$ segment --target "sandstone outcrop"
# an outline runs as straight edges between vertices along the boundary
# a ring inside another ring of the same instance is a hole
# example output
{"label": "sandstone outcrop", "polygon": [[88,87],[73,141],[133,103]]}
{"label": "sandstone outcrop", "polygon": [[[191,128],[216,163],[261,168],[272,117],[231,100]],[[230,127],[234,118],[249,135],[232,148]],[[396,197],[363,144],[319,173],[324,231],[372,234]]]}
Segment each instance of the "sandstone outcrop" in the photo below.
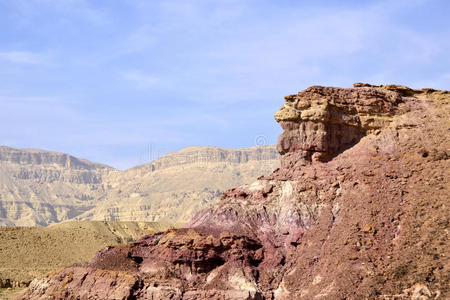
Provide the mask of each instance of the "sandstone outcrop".
{"label": "sandstone outcrop", "polygon": [[[402,101],[401,95],[395,92],[389,92],[385,90],[369,89],[350,89],[328,88],[314,86],[297,95],[292,95],[285,97],[286,102],[279,112],[275,113],[275,118],[280,124],[284,130],[279,139],[278,149],[281,154],[288,154],[293,153],[300,156],[296,160],[301,161],[315,159],[326,161],[353,145],[363,137],[367,132],[386,127],[391,120],[398,103]],[[283,159],[290,158],[290,155],[284,155]]]}
{"label": "sandstone outcrop", "polygon": [[22,299],[78,298],[83,299],[445,299],[449,297],[449,223],[448,208],[450,157],[450,92],[427,89],[415,90],[400,86],[375,86],[356,83],[354,88],[311,87],[286,99],[286,103],[275,116],[283,128],[278,144],[281,155],[281,167],[268,176],[263,176],[253,183],[228,190],[223,194],[220,202],[198,213],[186,227],[149,235],[125,246],[108,247],[98,252],[90,263],[67,268],[58,273],[33,281]]}

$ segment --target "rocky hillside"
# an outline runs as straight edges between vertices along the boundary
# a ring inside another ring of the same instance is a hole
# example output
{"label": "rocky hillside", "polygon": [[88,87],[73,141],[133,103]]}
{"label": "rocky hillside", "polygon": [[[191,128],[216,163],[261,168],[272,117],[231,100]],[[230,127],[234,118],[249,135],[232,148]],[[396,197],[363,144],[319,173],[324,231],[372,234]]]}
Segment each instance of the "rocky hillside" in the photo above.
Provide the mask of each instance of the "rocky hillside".
{"label": "rocky hillside", "polygon": [[88,261],[94,256],[95,252],[106,246],[127,243],[155,231],[165,230],[169,227],[160,223],[142,222],[104,222],[96,221],[86,222],[65,222],[46,227],[0,227],[0,288],[7,288],[26,287],[32,279],[74,264]]}
{"label": "rocky hillside", "polygon": [[279,166],[278,154],[274,146],[267,146],[242,149],[222,149],[215,147],[191,147],[178,152],[168,154],[146,165],[139,166],[125,171],[119,171],[109,167],[73,157],[66,154],[37,150],[0,147],[0,225],[42,226],[71,219],[84,220],[141,221],[157,221],[177,223],[183,223],[189,220],[195,212],[217,201],[223,191],[233,186],[251,182],[259,175],[269,173]]}
{"label": "rocky hillside", "polygon": [[98,252],[90,263],[67,268],[58,273],[33,281],[21,299],[43,299],[69,297],[83,299],[93,298],[106,299],[213,299],[450,299],[449,282],[450,266],[448,256],[450,252],[448,203],[450,191],[450,92],[428,89],[414,90],[401,86],[374,86],[356,83],[354,88],[311,87],[297,94],[286,97],[286,102],[275,117],[284,130],[277,143],[281,155],[281,168],[251,184],[233,188],[224,193],[220,202],[197,214],[187,227],[149,235],[126,246],[106,248]]}
{"label": "rocky hillside", "polygon": [[178,152],[168,154],[151,163],[133,168],[124,172],[111,172],[105,182],[107,193],[104,200],[94,208],[77,218],[82,219],[126,221],[137,221],[141,220],[170,222],[171,223],[184,223],[190,220],[196,212],[218,201],[223,191],[237,185],[254,181],[260,174],[268,174],[279,166],[279,155],[274,146],[268,146],[234,150],[211,147],[190,147]]}
{"label": "rocky hillside", "polygon": [[113,169],[109,167],[73,157],[67,154],[31,149],[15,149],[7,147],[0,147],[0,225],[20,225],[24,226],[45,225],[73,218],[84,212],[93,208],[101,196],[105,194],[103,180]]}

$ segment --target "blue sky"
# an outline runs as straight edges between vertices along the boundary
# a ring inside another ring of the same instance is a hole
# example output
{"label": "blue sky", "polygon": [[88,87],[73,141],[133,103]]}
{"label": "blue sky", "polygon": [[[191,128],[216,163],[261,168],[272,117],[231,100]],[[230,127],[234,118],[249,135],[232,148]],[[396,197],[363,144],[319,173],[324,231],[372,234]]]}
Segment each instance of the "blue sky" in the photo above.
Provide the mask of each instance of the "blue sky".
{"label": "blue sky", "polygon": [[450,89],[450,2],[428,0],[359,1],[219,0],[132,1],[42,0],[0,0],[0,144],[20,148],[40,148],[68,153],[122,169],[146,162],[163,154],[190,146],[211,145],[233,148],[253,146],[258,142],[274,144],[281,130],[272,117],[282,104],[284,95],[295,93],[311,85],[327,85],[349,87],[355,82],[369,82],[374,84],[397,83],[419,88]]}

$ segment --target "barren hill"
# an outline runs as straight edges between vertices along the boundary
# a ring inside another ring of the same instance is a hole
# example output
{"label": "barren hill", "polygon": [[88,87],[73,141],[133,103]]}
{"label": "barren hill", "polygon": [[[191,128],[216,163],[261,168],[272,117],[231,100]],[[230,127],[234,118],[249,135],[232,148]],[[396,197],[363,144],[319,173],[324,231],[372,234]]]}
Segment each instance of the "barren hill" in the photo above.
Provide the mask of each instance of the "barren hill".
{"label": "barren hill", "polygon": [[125,246],[106,248],[98,252],[91,262],[66,268],[60,272],[33,281],[21,299],[77,298],[82,299],[318,299],[450,299],[449,231],[450,159],[450,92],[427,89],[415,90],[396,85],[378,86],[356,83],[353,88],[342,88],[313,86],[295,95],[286,96],[285,103],[275,117],[284,130],[278,141],[278,149],[281,154],[281,168],[251,184],[240,186],[226,191],[218,203],[198,213],[186,227],[148,235]]}
{"label": "barren hill", "polygon": [[184,223],[190,220],[196,212],[218,201],[222,192],[227,189],[243,183],[250,183],[262,174],[268,174],[279,166],[279,156],[274,146],[268,146],[243,149],[223,149],[216,147],[190,147],[175,153],[171,153],[151,163],[133,168],[123,172],[111,172],[105,181],[107,192],[105,199],[94,208],[77,218],[82,219],[126,221],[161,221],[173,223]]}
{"label": "barren hill", "polygon": [[73,222],[60,223],[47,227],[0,227],[0,288],[17,287],[25,287],[35,277],[42,276],[49,272],[53,272],[70,265],[90,260],[96,252],[104,247],[133,241],[149,233],[166,229],[170,226],[159,223],[143,222],[107,222],[93,221]]}
{"label": "barren hill", "polygon": [[188,221],[194,213],[219,199],[221,192],[233,186],[250,182],[260,175],[269,173],[279,165],[278,154],[274,146],[265,146],[242,149],[223,149],[215,147],[191,147],[178,152],[168,154],[146,165],[139,166],[125,171],[120,171],[104,165],[94,163],[65,154],[40,150],[0,147],[0,225],[42,226],[71,219],[84,220],[143,221],[158,221],[180,223]]}
{"label": "barren hill", "polygon": [[103,182],[104,178],[113,169],[107,166],[76,158],[67,154],[33,149],[15,149],[7,147],[0,147],[0,225],[20,225],[24,226],[45,225],[73,218],[81,213],[94,207],[99,199],[105,192]]}

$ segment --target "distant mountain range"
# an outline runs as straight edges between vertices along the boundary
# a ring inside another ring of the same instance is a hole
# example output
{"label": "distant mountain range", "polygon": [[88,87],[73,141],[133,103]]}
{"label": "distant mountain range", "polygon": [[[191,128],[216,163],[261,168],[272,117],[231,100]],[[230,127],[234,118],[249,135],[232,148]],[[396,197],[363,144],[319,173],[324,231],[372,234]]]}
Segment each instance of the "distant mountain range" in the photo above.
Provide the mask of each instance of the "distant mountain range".
{"label": "distant mountain range", "polygon": [[224,149],[216,147],[190,147],[180,151],[168,154],[152,162],[123,171],[101,164],[74,157],[68,154],[32,149],[18,149],[2,146],[0,150],[0,225],[43,226],[67,220],[146,221],[178,224],[186,222],[198,211],[218,201],[223,191],[234,186],[250,183],[262,174],[268,174],[279,166],[279,154],[274,146],[261,146],[242,149]]}

